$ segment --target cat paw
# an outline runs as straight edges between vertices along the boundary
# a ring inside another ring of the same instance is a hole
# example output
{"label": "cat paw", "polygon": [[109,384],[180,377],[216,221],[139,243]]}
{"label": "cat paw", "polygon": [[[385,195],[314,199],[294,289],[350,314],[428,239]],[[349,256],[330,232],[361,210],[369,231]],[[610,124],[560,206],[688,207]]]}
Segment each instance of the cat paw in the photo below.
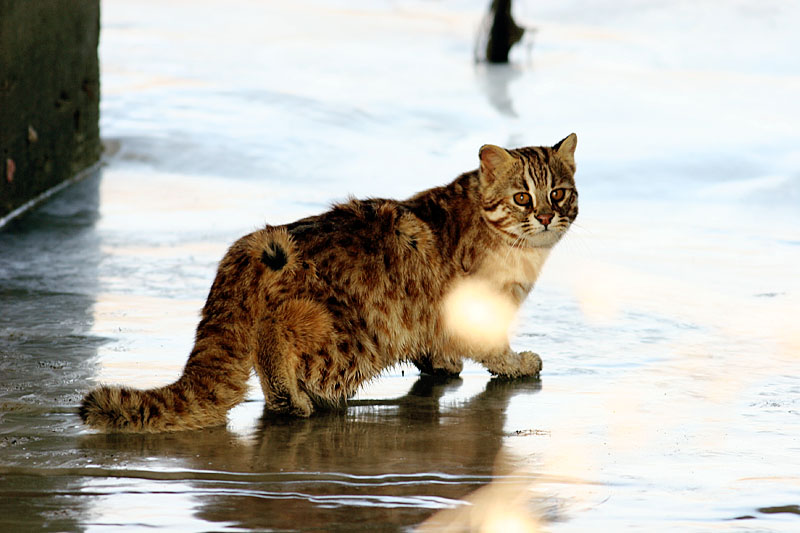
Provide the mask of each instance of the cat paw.
{"label": "cat paw", "polygon": [[541,357],[536,353],[529,351],[525,351],[518,354],[521,362],[521,376],[538,376],[542,369],[543,365]]}
{"label": "cat paw", "polygon": [[314,411],[314,405],[309,395],[304,392],[297,390],[291,392],[285,391],[281,393],[277,394],[270,388],[264,389],[265,405],[265,411],[273,415],[286,416],[286,415],[304,418],[310,417]]}
{"label": "cat paw", "polygon": [[526,351],[517,353],[511,352],[506,359],[499,364],[494,365],[488,369],[493,375],[507,378],[530,377],[538,377],[542,367],[542,361],[539,355],[530,351]]}

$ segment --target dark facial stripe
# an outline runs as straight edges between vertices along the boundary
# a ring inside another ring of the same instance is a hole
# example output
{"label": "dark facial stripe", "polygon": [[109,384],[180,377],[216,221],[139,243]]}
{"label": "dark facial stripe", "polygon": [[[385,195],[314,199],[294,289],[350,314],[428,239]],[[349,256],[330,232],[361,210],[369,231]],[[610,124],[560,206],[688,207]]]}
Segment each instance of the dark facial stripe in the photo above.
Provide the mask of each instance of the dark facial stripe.
{"label": "dark facial stripe", "polygon": [[506,230],[502,227],[493,222],[489,222],[500,232],[503,233],[511,238],[516,239],[518,236]]}
{"label": "dark facial stripe", "polygon": [[483,210],[487,212],[491,212],[493,211],[498,207],[505,202],[505,199],[500,199],[488,206],[484,206]]}
{"label": "dark facial stripe", "polygon": [[529,174],[530,170],[530,164],[526,157],[521,159],[523,164],[522,173],[523,178],[522,180],[524,188],[526,192],[530,192],[530,188],[528,182],[526,178]]}

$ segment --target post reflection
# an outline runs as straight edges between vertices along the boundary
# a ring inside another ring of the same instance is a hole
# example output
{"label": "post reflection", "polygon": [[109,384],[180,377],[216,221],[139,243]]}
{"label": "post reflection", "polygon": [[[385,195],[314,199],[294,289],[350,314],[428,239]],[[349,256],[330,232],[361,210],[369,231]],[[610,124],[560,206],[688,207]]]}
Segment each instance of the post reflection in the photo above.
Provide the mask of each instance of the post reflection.
{"label": "post reflection", "polygon": [[512,82],[521,77],[521,72],[515,65],[482,64],[475,67],[475,72],[479,87],[485,95],[492,107],[501,115],[512,118],[517,118],[518,114],[514,107],[514,102],[510,92],[510,86]]}

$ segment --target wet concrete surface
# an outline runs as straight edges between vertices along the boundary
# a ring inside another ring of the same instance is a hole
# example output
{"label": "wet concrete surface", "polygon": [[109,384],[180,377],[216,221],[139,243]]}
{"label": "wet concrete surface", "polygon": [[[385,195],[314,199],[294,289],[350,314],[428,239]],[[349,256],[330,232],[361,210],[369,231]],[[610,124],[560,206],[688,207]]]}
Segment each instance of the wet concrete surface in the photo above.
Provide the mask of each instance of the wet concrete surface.
{"label": "wet concrete surface", "polygon": [[[627,6],[565,2],[532,4],[515,17],[539,27],[531,47],[522,47],[510,67],[486,68],[469,63],[473,34],[485,6],[481,2],[295,3],[291,6],[251,3],[118,2],[104,3],[102,132],[108,147],[103,167],[0,230],[0,523],[2,530],[87,531],[159,529],[172,531],[309,530],[502,530],[795,531],[800,525],[800,335],[796,326],[800,300],[800,184],[796,93],[800,84],[791,54],[797,10],[786,4],[767,11],[756,2]],[[475,167],[477,148],[484,143],[515,145],[553,142],[576,130],[582,212],[568,239],[557,247],[519,318],[513,347],[538,351],[545,361],[541,380],[495,381],[478,365],[468,365],[459,380],[434,382],[398,366],[364,389],[345,411],[298,421],[265,416],[257,385],[223,428],[169,435],[104,435],[82,428],[75,409],[82,394],[100,381],[147,387],[171,382],[180,372],[217,262],[233,239],[265,223],[287,222],[319,211],[350,194],[404,197]]]}

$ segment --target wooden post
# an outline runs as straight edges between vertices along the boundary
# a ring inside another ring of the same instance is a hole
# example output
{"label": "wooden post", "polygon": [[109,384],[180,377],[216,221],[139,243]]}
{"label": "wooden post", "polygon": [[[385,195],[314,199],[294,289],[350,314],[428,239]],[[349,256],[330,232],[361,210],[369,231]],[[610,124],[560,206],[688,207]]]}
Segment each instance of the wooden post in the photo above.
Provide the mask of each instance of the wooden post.
{"label": "wooden post", "polygon": [[0,0],[0,219],[96,162],[101,152],[99,133],[99,85],[98,52],[100,0]]}

